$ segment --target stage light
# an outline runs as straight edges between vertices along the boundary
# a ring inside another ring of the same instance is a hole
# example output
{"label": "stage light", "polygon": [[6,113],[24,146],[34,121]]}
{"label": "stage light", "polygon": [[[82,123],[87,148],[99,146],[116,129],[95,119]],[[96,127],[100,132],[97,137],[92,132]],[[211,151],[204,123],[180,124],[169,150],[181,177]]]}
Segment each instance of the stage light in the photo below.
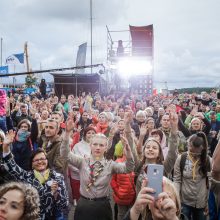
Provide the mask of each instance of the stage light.
{"label": "stage light", "polygon": [[122,59],[118,61],[117,68],[120,74],[125,76],[138,75],[149,74],[152,70],[153,67],[152,66],[151,62],[148,60],[141,59],[137,58],[125,58],[127,59]]}

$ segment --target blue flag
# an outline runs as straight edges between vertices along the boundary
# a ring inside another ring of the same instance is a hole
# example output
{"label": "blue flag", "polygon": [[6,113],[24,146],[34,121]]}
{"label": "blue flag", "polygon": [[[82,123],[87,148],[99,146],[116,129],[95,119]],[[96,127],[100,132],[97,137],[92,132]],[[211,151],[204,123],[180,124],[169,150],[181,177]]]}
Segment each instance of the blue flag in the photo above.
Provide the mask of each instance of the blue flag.
{"label": "blue flag", "polygon": [[6,59],[6,64],[24,64],[24,53],[19,53],[21,54],[13,54]]}
{"label": "blue flag", "polygon": [[[8,74],[8,66],[1,66],[0,69],[0,78],[1,76],[1,75]],[[5,75],[4,77],[6,77]]]}

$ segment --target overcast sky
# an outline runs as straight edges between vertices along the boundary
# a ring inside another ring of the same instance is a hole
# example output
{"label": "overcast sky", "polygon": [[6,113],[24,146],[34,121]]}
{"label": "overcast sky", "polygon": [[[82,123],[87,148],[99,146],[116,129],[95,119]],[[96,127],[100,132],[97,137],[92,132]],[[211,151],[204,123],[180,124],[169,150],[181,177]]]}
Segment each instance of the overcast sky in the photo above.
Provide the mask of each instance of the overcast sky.
{"label": "overcast sky", "polygon": [[[154,24],[154,53],[155,57],[154,66],[154,78],[157,83],[157,87],[164,87],[164,81],[168,81],[168,88],[177,88],[197,86],[208,86],[215,87],[220,84],[220,15],[219,11],[220,7],[220,0],[100,0],[93,0],[93,21],[94,29],[93,33],[94,41],[94,58],[93,63],[105,63],[106,55],[106,25],[112,30],[128,30],[129,24],[138,26]],[[11,54],[23,52],[24,42],[28,40],[30,61],[32,70],[74,66],[78,47],[82,43],[90,41],[89,0],[0,0],[0,35],[3,39],[3,65],[6,58]],[[88,63],[89,65],[89,56],[87,56]]]}

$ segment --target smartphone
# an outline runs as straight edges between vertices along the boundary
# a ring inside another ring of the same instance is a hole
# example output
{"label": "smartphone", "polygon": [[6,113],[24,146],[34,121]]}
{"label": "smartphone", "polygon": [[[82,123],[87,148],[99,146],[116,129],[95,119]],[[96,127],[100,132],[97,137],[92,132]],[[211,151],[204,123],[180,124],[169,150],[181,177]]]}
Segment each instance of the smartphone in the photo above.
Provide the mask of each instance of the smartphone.
{"label": "smartphone", "polygon": [[147,172],[146,174],[148,181],[148,187],[153,188],[155,191],[156,192],[151,195],[155,198],[159,197],[158,196],[162,191],[162,183],[164,170],[164,166],[163,165],[153,164],[148,164],[146,172]]}
{"label": "smartphone", "polygon": [[217,99],[220,99],[220,92],[218,92],[217,95]]}

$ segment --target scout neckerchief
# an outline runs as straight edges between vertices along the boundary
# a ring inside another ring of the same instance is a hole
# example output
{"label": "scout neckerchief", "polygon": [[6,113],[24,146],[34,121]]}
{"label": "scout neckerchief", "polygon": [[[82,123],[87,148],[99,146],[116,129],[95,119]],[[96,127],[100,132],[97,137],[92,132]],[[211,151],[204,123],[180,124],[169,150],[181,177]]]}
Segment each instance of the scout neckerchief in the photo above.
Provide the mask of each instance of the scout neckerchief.
{"label": "scout neckerchief", "polygon": [[201,159],[195,160],[194,159],[189,152],[188,157],[189,155],[189,159],[192,163],[192,172],[193,182],[195,180],[196,176],[196,168],[200,160]]}
{"label": "scout neckerchief", "polygon": [[48,180],[50,174],[50,170],[48,169],[43,172],[39,172],[35,170],[34,169],[34,174],[35,178],[37,178],[40,183],[43,184]]}
{"label": "scout neckerchief", "polygon": [[90,180],[88,184],[87,183],[87,187],[86,190],[89,191],[90,189],[94,184],[101,172],[103,171],[104,167],[101,163],[100,161],[96,161],[94,164],[90,164],[90,160],[89,160],[90,176]]}

